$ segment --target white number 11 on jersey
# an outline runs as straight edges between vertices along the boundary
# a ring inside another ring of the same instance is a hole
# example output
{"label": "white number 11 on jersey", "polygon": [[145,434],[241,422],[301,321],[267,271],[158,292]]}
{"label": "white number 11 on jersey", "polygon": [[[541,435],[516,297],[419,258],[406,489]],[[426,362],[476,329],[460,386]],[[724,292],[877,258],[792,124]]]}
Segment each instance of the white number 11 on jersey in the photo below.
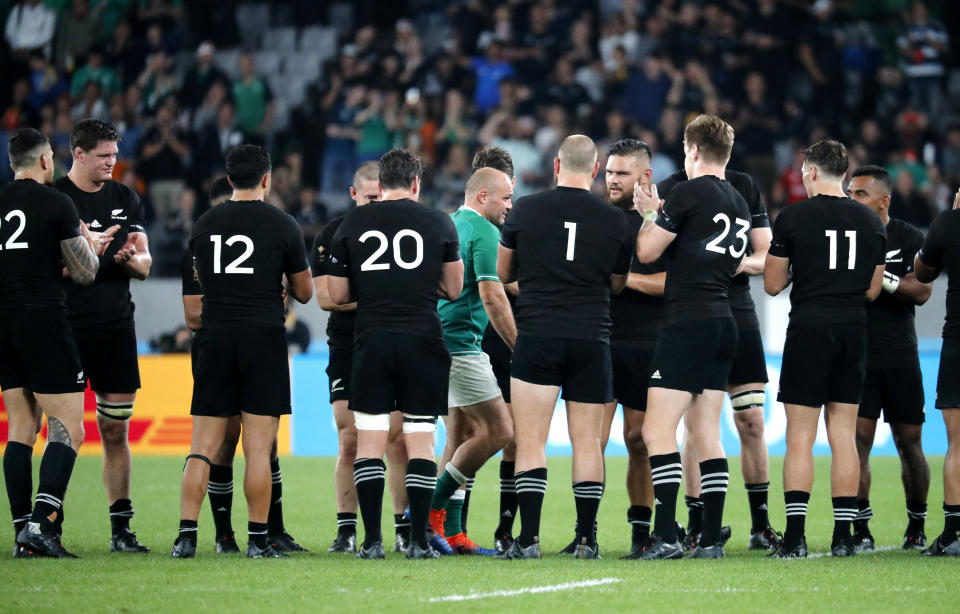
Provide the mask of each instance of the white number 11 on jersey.
{"label": "white number 11 on jersey", "polygon": [[573,261],[574,257],[576,234],[577,224],[574,222],[564,222],[564,226],[568,233],[566,252],[566,261]]}

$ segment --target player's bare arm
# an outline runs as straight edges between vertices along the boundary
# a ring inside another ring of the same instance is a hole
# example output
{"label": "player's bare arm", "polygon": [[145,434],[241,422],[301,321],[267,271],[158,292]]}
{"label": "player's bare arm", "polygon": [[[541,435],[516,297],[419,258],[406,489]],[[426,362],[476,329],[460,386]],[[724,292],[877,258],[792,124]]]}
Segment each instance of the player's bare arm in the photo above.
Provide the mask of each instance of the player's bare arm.
{"label": "player's bare arm", "polygon": [[288,291],[299,303],[304,304],[308,303],[313,296],[313,287],[310,269],[307,268],[293,275],[287,275],[288,283]]}
{"label": "player's bare arm", "polygon": [[454,301],[461,294],[463,287],[464,266],[462,260],[458,260],[454,262],[447,262],[443,263],[440,282],[438,289],[438,297]]}
{"label": "player's bare arm", "polygon": [[514,348],[517,334],[516,325],[503,283],[494,281],[478,281],[478,292],[491,324],[510,349]]}
{"label": "player's bare arm", "polygon": [[519,297],[519,285],[516,281],[508,284],[503,284],[504,290],[510,295],[514,297]]}
{"label": "player's bare arm", "polygon": [[334,312],[344,312],[355,311],[357,307],[356,302],[349,302],[343,305],[335,303],[330,297],[329,286],[329,282],[330,276],[324,275],[313,277],[313,285],[317,303],[323,311]]}
{"label": "player's bare arm", "polygon": [[629,273],[626,283],[626,288],[633,291],[653,296],[663,296],[665,290],[666,272],[661,273],[649,274]]}
{"label": "player's bare arm", "polygon": [[193,331],[198,331],[201,326],[202,304],[202,295],[183,295],[184,319],[188,328]]}
{"label": "player's bare arm", "polygon": [[[892,294],[900,300],[909,304],[917,305],[921,305],[925,304],[932,294],[932,283],[924,283],[919,280],[915,272],[912,272],[900,277],[895,289]],[[885,273],[885,284],[889,274]]]}
{"label": "player's bare arm", "polygon": [[745,255],[741,261],[737,272],[753,276],[764,274],[764,267],[767,254],[769,250],[772,238],[772,232],[770,228],[753,228],[750,233],[750,240],[752,251],[751,255]]}
{"label": "player's bare arm", "polygon": [[626,286],[627,282],[628,274],[611,274],[610,278],[611,282],[611,293],[615,295],[619,294]]}
{"label": "player's bare arm", "polygon": [[87,285],[93,283],[99,268],[99,260],[96,252],[97,244],[90,241],[86,235],[60,241],[60,247],[66,269],[70,278],[77,283]]}
{"label": "player's bare arm", "polygon": [[768,254],[765,259],[765,264],[763,274],[765,291],[771,296],[776,296],[781,292],[789,285],[790,277],[790,263],[789,259],[771,255]]}
{"label": "player's bare arm", "polygon": [[517,263],[514,254],[514,250],[501,245],[498,246],[497,273],[502,283],[507,284],[511,284],[516,282],[517,268]]}
{"label": "player's bare arm", "polygon": [[328,294],[330,299],[334,304],[343,305],[351,302],[351,295],[349,279],[335,276],[328,276]]}
{"label": "player's bare arm", "polygon": [[149,275],[152,264],[152,256],[150,255],[147,234],[142,232],[133,232],[128,235],[127,240],[114,257],[115,262],[121,265],[129,276],[134,279],[145,280]]}
{"label": "player's bare arm", "polygon": [[677,235],[661,227],[655,223],[655,217],[661,211],[664,201],[658,197],[656,186],[652,184],[650,192],[640,188],[638,183],[634,192],[634,203],[638,210],[642,212],[646,220],[638,233],[637,244],[637,258],[639,262],[647,264],[658,260]]}
{"label": "player's bare arm", "polygon": [[869,302],[875,300],[882,290],[884,275],[885,265],[882,264],[877,266],[873,275],[870,286],[866,293],[866,297]]}

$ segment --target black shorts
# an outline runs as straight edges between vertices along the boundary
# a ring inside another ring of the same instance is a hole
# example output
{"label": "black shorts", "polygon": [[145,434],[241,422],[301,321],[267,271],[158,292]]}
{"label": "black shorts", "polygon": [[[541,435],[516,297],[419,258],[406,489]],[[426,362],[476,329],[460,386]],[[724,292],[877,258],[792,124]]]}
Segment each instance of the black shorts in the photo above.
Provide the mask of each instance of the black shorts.
{"label": "black shorts", "polygon": [[513,355],[511,374],[513,378],[535,384],[561,387],[563,400],[585,403],[608,403],[614,399],[610,345],[605,341],[518,336]]}
{"label": "black shorts", "polygon": [[705,390],[725,390],[730,374],[732,363],[737,350],[738,330],[732,317],[664,323],[657,341],[648,386],[687,391],[698,395]]}
{"label": "black shorts", "polygon": [[326,371],[328,378],[330,394],[330,402],[349,400],[349,396],[351,376],[353,351],[352,345],[340,343],[329,343],[329,359]]}
{"label": "black shorts", "polygon": [[442,338],[429,337],[385,331],[368,331],[357,337],[354,344],[349,406],[351,410],[371,414],[384,414],[395,410],[416,416],[433,417],[447,414],[448,391],[451,357]]}
{"label": "black shorts", "polygon": [[489,356],[492,368],[503,398],[506,403],[510,403],[510,377],[512,353],[509,348],[494,330],[493,334],[486,334],[482,342],[482,350]]}
{"label": "black shorts", "polygon": [[921,371],[918,364],[916,367],[868,367],[866,371],[861,402],[857,417],[878,420],[882,409],[884,421],[888,423],[923,424],[925,420],[923,383]]}
{"label": "black shorts", "polygon": [[768,378],[765,355],[761,335],[759,329],[751,329],[739,330],[737,350],[734,357],[727,385],[731,387],[755,383],[764,384],[768,382]]}
{"label": "black shorts", "polygon": [[642,411],[646,410],[647,395],[648,385],[654,351],[651,343],[612,342],[610,347],[611,353],[614,394],[617,401],[626,408]]}
{"label": "black shorts", "polygon": [[86,378],[90,381],[91,387],[96,393],[132,393],[137,391],[141,386],[138,362],[137,343],[135,330],[132,326],[128,328],[110,329],[90,329],[74,328],[74,334]]}
{"label": "black shorts", "polygon": [[266,416],[278,416],[291,413],[289,365],[285,332],[283,328],[249,326],[242,328],[204,329],[197,333],[194,342],[196,348],[193,367],[194,379],[191,415],[227,418],[244,412]]}
{"label": "black shorts", "polygon": [[81,392],[85,389],[85,380],[80,358],[69,320],[62,309],[31,308],[23,310],[0,311],[0,390],[25,388],[33,392],[43,394],[59,394]]}
{"label": "black shorts", "polygon": [[943,338],[937,384],[937,392],[935,405],[936,409],[951,409],[960,408],[960,337]]}
{"label": "black shorts", "polygon": [[861,321],[823,325],[813,325],[788,328],[784,347],[778,397],[778,402],[813,407],[820,407],[829,402],[860,404],[866,368],[867,344],[866,324]]}

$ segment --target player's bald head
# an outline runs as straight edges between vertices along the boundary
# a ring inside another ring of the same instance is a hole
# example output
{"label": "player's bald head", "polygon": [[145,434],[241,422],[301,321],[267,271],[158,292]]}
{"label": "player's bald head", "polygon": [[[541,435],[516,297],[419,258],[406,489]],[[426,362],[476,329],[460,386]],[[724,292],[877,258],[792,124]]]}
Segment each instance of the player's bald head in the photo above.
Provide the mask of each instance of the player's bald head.
{"label": "player's bald head", "polygon": [[468,201],[474,196],[482,191],[493,191],[505,187],[510,188],[510,179],[507,174],[494,168],[484,167],[475,171],[469,179],[466,185],[465,191],[465,195]]}
{"label": "player's bald head", "polygon": [[560,170],[578,174],[590,174],[594,172],[597,159],[597,149],[593,140],[584,135],[570,135],[561,144],[558,154],[560,162]]}
{"label": "player's bald head", "polygon": [[363,182],[370,181],[379,181],[380,166],[377,161],[369,161],[362,164],[356,171],[351,184],[355,187],[359,187]]}

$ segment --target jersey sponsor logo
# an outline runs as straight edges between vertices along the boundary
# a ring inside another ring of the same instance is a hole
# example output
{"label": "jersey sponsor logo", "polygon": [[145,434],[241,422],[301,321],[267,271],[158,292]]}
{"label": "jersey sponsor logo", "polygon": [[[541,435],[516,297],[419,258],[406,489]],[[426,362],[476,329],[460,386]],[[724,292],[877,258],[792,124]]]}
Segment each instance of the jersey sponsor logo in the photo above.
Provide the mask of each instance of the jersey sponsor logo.
{"label": "jersey sponsor logo", "polygon": [[101,228],[102,226],[99,222],[99,221],[95,219],[89,224],[90,228]]}
{"label": "jersey sponsor logo", "polygon": [[652,374],[651,379],[658,379],[656,380],[662,379],[661,375],[659,371],[660,370],[657,370]]}
{"label": "jersey sponsor logo", "polygon": [[903,262],[903,257],[897,258],[893,258],[902,252],[900,248],[895,250],[889,251],[886,254],[886,263],[899,263]]}
{"label": "jersey sponsor logo", "polygon": [[126,220],[127,216],[123,215],[123,209],[114,209],[111,213],[111,219],[118,220]]}
{"label": "jersey sponsor logo", "polygon": [[342,382],[342,378],[337,378],[331,382],[331,392],[343,391],[344,387],[338,385]]}

